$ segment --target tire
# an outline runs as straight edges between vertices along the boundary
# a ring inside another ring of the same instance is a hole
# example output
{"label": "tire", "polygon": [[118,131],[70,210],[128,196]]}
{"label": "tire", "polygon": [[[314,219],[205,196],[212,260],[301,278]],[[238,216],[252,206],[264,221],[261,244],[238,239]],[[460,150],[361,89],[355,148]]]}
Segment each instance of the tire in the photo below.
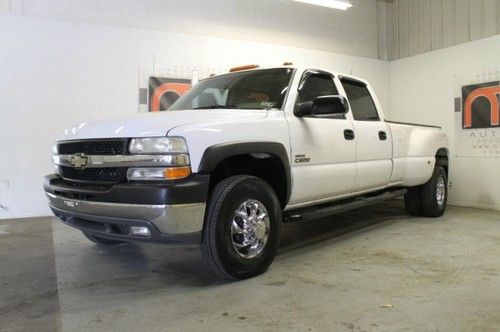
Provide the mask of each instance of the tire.
{"label": "tire", "polygon": [[421,190],[421,186],[415,186],[417,187],[413,187],[407,188],[407,193],[404,195],[404,199],[405,207],[407,211],[410,215],[418,216],[422,216],[422,211]]}
{"label": "tire", "polygon": [[[420,193],[422,205],[422,215],[429,217],[437,217],[442,216],[446,208],[447,202],[448,191],[447,184],[447,175],[445,169],[441,166],[436,166],[434,170],[433,174],[431,178],[428,182],[421,186]],[[441,192],[443,196],[441,200],[438,197]]]}
{"label": "tire", "polygon": [[83,235],[88,239],[93,242],[99,245],[107,245],[107,246],[111,245],[115,245],[120,244],[125,242],[127,241],[121,241],[108,239],[104,238],[89,234],[89,233],[82,231]]}
{"label": "tire", "polygon": [[[279,243],[282,217],[280,204],[274,191],[264,180],[256,177],[244,175],[240,175],[227,178],[217,184],[213,191],[206,214],[201,246],[203,257],[209,268],[219,276],[229,280],[236,280],[249,278],[264,273],[275,258]],[[246,233],[238,233],[253,223],[259,226],[249,226],[255,231],[249,234],[249,238],[261,240],[255,240],[258,245],[243,246],[246,242]],[[263,213],[267,211],[267,219]],[[248,217],[241,218],[240,214]]]}

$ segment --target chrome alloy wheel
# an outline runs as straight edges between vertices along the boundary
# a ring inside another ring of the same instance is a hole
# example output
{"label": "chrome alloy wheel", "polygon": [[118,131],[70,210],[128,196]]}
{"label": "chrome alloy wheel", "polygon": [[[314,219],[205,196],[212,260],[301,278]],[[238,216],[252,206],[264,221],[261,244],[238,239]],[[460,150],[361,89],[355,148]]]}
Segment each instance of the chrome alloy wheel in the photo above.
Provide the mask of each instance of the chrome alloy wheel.
{"label": "chrome alloy wheel", "polygon": [[443,177],[439,177],[437,180],[436,189],[436,197],[438,206],[441,207],[443,206],[445,200],[446,190],[446,186],[445,181]]}
{"label": "chrome alloy wheel", "polygon": [[233,217],[231,228],[231,234],[233,247],[238,255],[246,259],[250,259],[259,255],[263,250],[269,237],[270,229],[270,221],[268,212],[264,205],[259,201],[250,199],[243,202],[236,210]]}

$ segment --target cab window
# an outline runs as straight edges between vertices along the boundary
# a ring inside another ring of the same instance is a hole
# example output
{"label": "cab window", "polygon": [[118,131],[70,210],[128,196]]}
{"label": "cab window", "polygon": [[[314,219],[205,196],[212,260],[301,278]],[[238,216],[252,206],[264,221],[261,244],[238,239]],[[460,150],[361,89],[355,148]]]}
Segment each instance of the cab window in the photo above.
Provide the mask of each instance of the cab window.
{"label": "cab window", "polygon": [[298,95],[297,102],[298,103],[309,101],[312,101],[316,98],[320,96],[333,95],[338,95],[338,91],[334,84],[333,77],[326,73],[313,73],[305,77],[305,81],[301,84],[301,88]]}
{"label": "cab window", "polygon": [[354,120],[363,121],[376,121],[380,120],[373,100],[367,87],[365,83],[343,78],[341,82],[343,86],[350,105]]}
{"label": "cab window", "polygon": [[201,81],[188,92],[178,99],[168,110],[215,109],[230,109],[234,110],[243,109],[251,109],[262,110],[274,108],[281,110],[288,90],[288,86],[293,74],[293,69],[289,68],[275,68],[273,69],[241,71],[213,77]]}

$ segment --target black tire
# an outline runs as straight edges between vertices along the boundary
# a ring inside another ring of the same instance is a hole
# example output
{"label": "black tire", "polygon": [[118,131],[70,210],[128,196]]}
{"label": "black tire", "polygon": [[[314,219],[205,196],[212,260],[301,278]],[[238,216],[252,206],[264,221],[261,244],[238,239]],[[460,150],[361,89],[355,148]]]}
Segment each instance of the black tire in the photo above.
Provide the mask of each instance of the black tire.
{"label": "black tire", "polygon": [[[217,184],[212,193],[206,215],[201,246],[204,259],[210,269],[218,275],[226,279],[235,280],[249,278],[265,272],[275,257],[279,243],[282,217],[280,204],[274,190],[263,180],[256,177],[244,175],[240,175],[227,178]],[[269,231],[267,241],[261,252],[253,258],[243,258],[236,250],[233,245],[233,237],[231,230],[235,211],[247,200],[256,200],[263,204],[269,217]]]}
{"label": "black tire", "polygon": [[411,187],[407,188],[407,192],[404,196],[404,199],[405,207],[407,211],[410,215],[418,216],[422,216],[422,207],[421,194],[420,192],[421,186],[417,186],[415,187]]}
{"label": "black tire", "polygon": [[[448,192],[447,183],[447,175],[445,169],[441,166],[436,166],[434,170],[433,174],[430,180],[421,187],[420,192],[422,204],[422,212],[424,216],[431,217],[438,217],[442,215],[446,209]],[[444,181],[444,197],[441,204],[439,202],[437,197],[438,185],[440,181]]]}
{"label": "black tire", "polygon": [[99,245],[107,245],[107,246],[111,245],[115,245],[120,244],[126,242],[126,241],[113,240],[100,237],[90,234],[84,231],[82,231],[83,235],[88,239],[93,242]]}

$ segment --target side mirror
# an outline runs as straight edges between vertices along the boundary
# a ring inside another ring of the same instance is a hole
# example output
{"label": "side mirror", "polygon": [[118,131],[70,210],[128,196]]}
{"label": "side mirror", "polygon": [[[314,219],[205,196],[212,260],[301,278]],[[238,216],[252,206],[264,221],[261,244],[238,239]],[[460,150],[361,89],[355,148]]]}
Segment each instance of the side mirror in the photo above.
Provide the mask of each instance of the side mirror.
{"label": "side mirror", "polygon": [[295,115],[299,117],[311,115],[342,115],[346,113],[348,109],[347,105],[347,101],[345,97],[338,95],[327,95],[318,97],[313,101],[309,101],[298,104],[294,112]]}

